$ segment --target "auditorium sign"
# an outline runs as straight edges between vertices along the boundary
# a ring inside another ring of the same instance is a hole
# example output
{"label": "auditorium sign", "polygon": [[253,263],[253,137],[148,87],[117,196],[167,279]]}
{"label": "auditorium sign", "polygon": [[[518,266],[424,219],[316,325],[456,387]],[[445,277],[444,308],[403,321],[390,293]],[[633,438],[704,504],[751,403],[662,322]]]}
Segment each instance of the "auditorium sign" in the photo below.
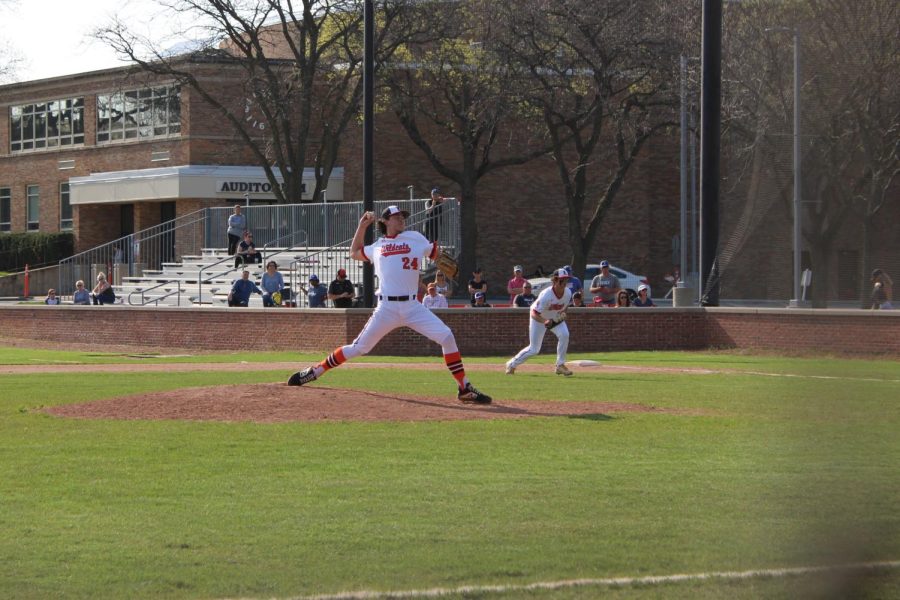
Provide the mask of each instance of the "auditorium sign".
{"label": "auditorium sign", "polygon": [[[268,181],[230,181],[225,180],[217,182],[217,193],[248,193],[273,194],[273,185]],[[306,194],[306,184],[304,181],[301,185],[301,194]],[[282,190],[285,191],[282,183]]]}

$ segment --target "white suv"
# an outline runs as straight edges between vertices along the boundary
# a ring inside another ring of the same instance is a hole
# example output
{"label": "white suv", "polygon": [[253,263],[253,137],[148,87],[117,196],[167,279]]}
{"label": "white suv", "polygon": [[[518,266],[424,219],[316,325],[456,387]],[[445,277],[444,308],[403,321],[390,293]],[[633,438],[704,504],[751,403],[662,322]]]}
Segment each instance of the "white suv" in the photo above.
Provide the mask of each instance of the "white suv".
{"label": "white suv", "polygon": [[[638,287],[643,284],[648,286],[648,296],[653,296],[646,276],[635,274],[610,264],[610,273],[616,276],[619,280],[622,289],[627,290],[632,298],[636,297]],[[588,264],[586,267],[585,276],[583,280],[583,297],[585,305],[590,305],[593,301],[594,294],[590,293],[590,285],[593,278],[601,272],[600,264]],[[545,277],[528,279],[532,286],[532,294],[537,295],[544,289],[550,285],[550,279]]]}

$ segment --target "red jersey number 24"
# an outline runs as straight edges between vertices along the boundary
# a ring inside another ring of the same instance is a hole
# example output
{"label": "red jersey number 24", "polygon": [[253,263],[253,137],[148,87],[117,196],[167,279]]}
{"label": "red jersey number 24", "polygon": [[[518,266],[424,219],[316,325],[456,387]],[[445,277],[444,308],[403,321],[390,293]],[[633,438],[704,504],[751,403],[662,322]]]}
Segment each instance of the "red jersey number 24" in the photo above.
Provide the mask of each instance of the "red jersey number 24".
{"label": "red jersey number 24", "polygon": [[403,270],[418,270],[418,257],[410,259],[409,257],[403,257],[402,262],[403,260]]}

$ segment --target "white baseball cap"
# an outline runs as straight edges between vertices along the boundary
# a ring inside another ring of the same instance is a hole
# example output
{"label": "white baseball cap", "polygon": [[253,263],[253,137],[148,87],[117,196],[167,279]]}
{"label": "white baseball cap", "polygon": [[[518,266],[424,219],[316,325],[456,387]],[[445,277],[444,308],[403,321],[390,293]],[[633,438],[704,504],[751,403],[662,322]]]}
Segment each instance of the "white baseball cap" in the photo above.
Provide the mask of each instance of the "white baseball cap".
{"label": "white baseball cap", "polygon": [[553,274],[560,279],[566,279],[571,278],[570,274],[563,268],[562,268],[555,270]]}
{"label": "white baseball cap", "polygon": [[524,272],[523,271],[523,267],[520,265],[515,265],[514,267],[514,271]]}

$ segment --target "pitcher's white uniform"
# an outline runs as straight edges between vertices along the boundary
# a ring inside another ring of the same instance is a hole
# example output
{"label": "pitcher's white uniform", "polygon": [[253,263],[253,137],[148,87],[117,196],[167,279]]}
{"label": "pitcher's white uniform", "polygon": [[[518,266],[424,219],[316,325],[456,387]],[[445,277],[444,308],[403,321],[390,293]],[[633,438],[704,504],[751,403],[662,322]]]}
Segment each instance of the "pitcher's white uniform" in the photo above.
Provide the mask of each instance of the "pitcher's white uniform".
{"label": "pitcher's white uniform", "polygon": [[[506,364],[514,369],[529,358],[539,353],[547,330],[542,321],[556,319],[559,315],[571,302],[572,292],[570,288],[566,287],[561,298],[557,297],[552,285],[542,291],[529,309],[529,346],[523,349]],[[559,367],[565,363],[569,339],[569,332],[566,322],[562,322],[551,330],[558,337],[556,366]],[[537,316],[541,321],[535,320]]]}
{"label": "pitcher's white uniform", "polygon": [[435,261],[441,253],[436,243],[429,242],[421,233],[405,230],[405,220],[410,214],[392,204],[383,211],[378,226],[384,235],[373,244],[364,245],[365,231],[375,220],[374,213],[367,211],[361,217],[351,245],[351,259],[372,262],[380,283],[377,306],[360,333],[352,343],[336,349],[317,365],[294,373],[288,380],[288,386],[301,386],[316,380],[329,370],[339,366],[348,360],[370,352],[381,338],[395,328],[406,326],[440,345],[445,363],[458,388],[457,399],[464,403],[491,404],[491,397],[477,390],[469,381],[452,331],[433,312],[417,301],[420,262],[427,257]]}
{"label": "pitcher's white uniform", "polygon": [[424,258],[436,259],[439,252],[437,244],[429,241],[420,233],[413,231],[405,231],[393,237],[383,236],[362,250],[366,260],[373,263],[381,287],[377,292],[378,303],[369,320],[352,344],[344,349],[344,355],[348,360],[369,352],[381,338],[395,328],[406,326],[441,345],[446,354],[458,351],[451,330],[431,311],[416,300],[419,284],[419,269]]}

